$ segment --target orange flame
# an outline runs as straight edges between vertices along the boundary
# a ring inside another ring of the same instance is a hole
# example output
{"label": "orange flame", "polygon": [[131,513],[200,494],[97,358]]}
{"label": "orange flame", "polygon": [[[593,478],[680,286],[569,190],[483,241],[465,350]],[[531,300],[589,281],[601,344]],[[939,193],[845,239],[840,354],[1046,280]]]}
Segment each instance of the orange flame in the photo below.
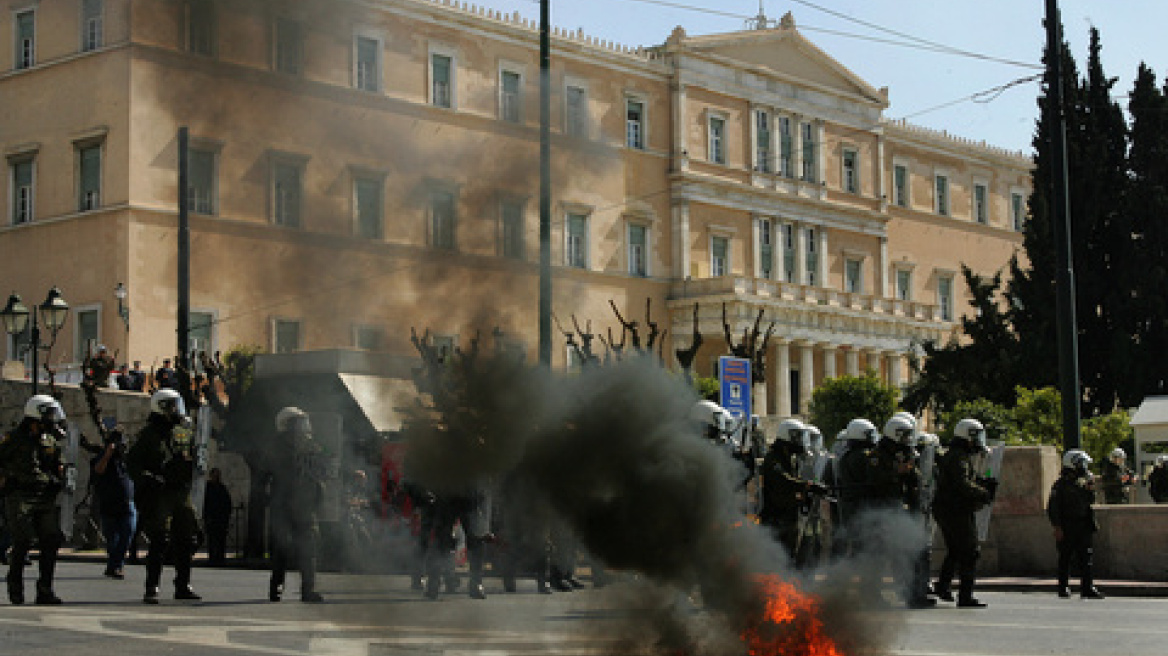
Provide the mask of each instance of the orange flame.
{"label": "orange flame", "polygon": [[758,615],[750,621],[741,636],[750,656],[844,656],[833,640],[825,634],[816,598],[801,592],[792,584],[784,581],[774,575],[758,575],[757,579],[762,607]]}

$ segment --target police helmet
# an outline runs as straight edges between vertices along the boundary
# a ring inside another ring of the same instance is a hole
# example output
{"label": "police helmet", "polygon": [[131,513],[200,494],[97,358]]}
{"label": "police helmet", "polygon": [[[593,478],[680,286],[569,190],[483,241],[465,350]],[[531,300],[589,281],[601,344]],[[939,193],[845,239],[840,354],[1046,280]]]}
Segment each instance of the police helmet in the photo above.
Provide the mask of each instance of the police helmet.
{"label": "police helmet", "polygon": [[846,429],[846,440],[853,442],[866,442],[874,444],[877,440],[878,433],[874,424],[866,419],[860,418],[851,420]]}
{"label": "police helmet", "polygon": [[981,422],[972,418],[967,418],[959,421],[954,429],[954,438],[960,440],[964,440],[969,443],[970,448],[977,450],[983,450],[987,448],[986,437],[986,430]]}
{"label": "police helmet", "polygon": [[186,411],[185,404],[181,396],[176,390],[168,388],[158,389],[151,397],[150,402],[151,412],[168,417],[175,420],[186,417]]}
{"label": "police helmet", "polygon": [[1091,458],[1085,451],[1078,449],[1073,449],[1066,452],[1063,457],[1062,463],[1064,468],[1072,469],[1082,473],[1086,473],[1089,465],[1093,462]]}
{"label": "police helmet", "polygon": [[805,452],[810,448],[810,435],[809,437],[807,426],[797,419],[787,419],[779,424],[777,431],[776,439],[796,448],[798,450]]}
{"label": "police helmet", "polygon": [[1115,464],[1119,464],[1123,463],[1126,459],[1126,453],[1121,447],[1117,447],[1111,451],[1109,455],[1109,459]]}
{"label": "police helmet", "polygon": [[914,434],[915,432],[915,421],[911,420],[911,415],[906,418],[906,413],[897,413],[885,423],[883,430],[883,436],[886,438],[902,444],[909,445],[915,444]]}
{"label": "police helmet", "polygon": [[24,417],[37,420],[45,423],[56,424],[65,421],[66,417],[64,409],[54,397],[44,394],[38,394],[29,398],[24,407]]}
{"label": "police helmet", "polygon": [[811,450],[817,452],[821,452],[825,449],[823,436],[819,428],[811,424],[807,424],[807,429],[809,437]]}
{"label": "police helmet", "polygon": [[918,438],[918,443],[920,447],[925,448],[929,447],[936,448],[940,443],[938,436],[934,434],[925,432],[920,434]]}
{"label": "police helmet", "polygon": [[299,408],[292,406],[282,408],[276,415],[275,420],[275,427],[278,432],[282,432],[296,430],[300,432],[310,432],[311,428],[308,414]]}
{"label": "police helmet", "polygon": [[1156,459],[1156,464],[1160,466],[1168,466],[1168,455],[1159,455]]}
{"label": "police helmet", "polygon": [[728,419],[730,414],[719,405],[709,400],[698,401],[691,409],[690,418],[695,422],[701,424],[704,428],[717,430],[720,434],[727,431],[729,427]]}

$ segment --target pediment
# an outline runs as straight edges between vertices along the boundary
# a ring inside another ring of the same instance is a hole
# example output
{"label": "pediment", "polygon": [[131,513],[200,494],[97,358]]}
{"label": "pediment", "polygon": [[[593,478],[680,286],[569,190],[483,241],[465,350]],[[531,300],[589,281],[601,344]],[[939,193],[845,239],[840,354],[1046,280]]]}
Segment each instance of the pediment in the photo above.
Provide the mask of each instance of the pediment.
{"label": "pediment", "polygon": [[875,88],[801,35],[792,25],[770,29],[759,29],[723,34],[684,38],[681,42],[685,50],[695,53],[706,53],[742,63],[746,68],[758,68],[793,81],[803,81],[819,89],[860,98],[882,107],[888,106],[886,90]]}

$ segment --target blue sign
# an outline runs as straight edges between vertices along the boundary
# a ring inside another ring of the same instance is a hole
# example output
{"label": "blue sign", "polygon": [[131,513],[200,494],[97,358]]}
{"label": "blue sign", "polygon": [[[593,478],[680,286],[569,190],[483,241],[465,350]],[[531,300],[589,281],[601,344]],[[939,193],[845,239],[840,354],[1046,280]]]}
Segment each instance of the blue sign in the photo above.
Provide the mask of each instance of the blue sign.
{"label": "blue sign", "polygon": [[741,421],[745,418],[747,422],[752,415],[752,387],[751,362],[747,359],[725,356],[719,358],[720,405]]}

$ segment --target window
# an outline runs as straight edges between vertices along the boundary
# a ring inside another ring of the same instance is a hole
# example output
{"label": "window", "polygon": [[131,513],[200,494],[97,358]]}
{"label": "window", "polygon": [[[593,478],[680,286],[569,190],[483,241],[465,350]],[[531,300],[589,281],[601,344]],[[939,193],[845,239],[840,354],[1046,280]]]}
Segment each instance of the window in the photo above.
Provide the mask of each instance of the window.
{"label": "window", "polygon": [[709,157],[711,162],[722,164],[726,164],[725,147],[725,118],[718,116],[711,116],[708,121],[709,141]]}
{"label": "window", "polygon": [[817,182],[817,145],[815,141],[815,125],[809,122],[801,123],[802,169],[802,180],[809,182]]}
{"label": "window", "polygon": [[97,209],[100,205],[102,147],[100,143],[78,148],[78,211],[87,211]]}
{"label": "window", "polygon": [[720,277],[728,275],[729,271],[729,240],[727,237],[713,236],[710,243],[711,253],[711,277]]}
{"label": "window", "polygon": [[302,72],[303,40],[300,23],[281,16],[275,21],[273,63],[276,71],[292,75],[298,75]]}
{"label": "window", "polygon": [[380,42],[376,39],[364,36],[357,36],[355,40],[355,85],[357,89],[373,92],[380,90]]}
{"label": "window", "polygon": [[628,255],[629,275],[639,277],[648,277],[648,229],[645,225],[633,224],[628,224]]}
{"label": "window", "polygon": [[292,319],[274,319],[273,324],[273,352],[278,354],[291,353],[302,350],[302,325],[300,320]]}
{"label": "window", "polygon": [[519,73],[505,70],[501,72],[500,83],[500,118],[506,122],[519,123],[521,119],[521,77]]}
{"label": "window", "polygon": [[217,214],[217,152],[209,149],[191,148],[189,152],[188,179],[188,210],[197,214],[212,215]]}
{"label": "window", "polygon": [[806,228],[806,234],[805,280],[807,285],[812,286],[817,284],[818,257],[816,239],[816,228]]}
{"label": "window", "polygon": [[1025,219],[1025,203],[1023,194],[1019,193],[1011,193],[1011,222],[1013,230],[1020,232],[1024,231]]}
{"label": "window", "polygon": [[438,107],[451,108],[453,104],[452,89],[453,59],[448,55],[433,53],[431,57],[431,104]]}
{"label": "window", "polygon": [[33,218],[33,199],[34,165],[36,160],[30,158],[11,163],[11,182],[12,194],[11,221],[13,225],[30,222]]}
{"label": "window", "polygon": [[790,224],[785,224],[783,228],[784,275],[783,279],[787,282],[796,282],[796,250],[794,226]]}
{"label": "window", "polygon": [[95,50],[103,46],[103,29],[102,22],[103,0],[82,0],[82,16],[81,25],[82,29],[81,40],[81,49],[86,52]]}
{"label": "window", "polygon": [[191,53],[210,56],[215,54],[216,41],[215,34],[215,17],[213,4],[212,0],[191,0],[187,5],[187,47]]}
{"label": "window", "polygon": [[283,226],[297,228],[301,226],[301,204],[302,186],[301,181],[302,167],[295,163],[284,161],[276,161],[273,165],[273,200],[272,204],[273,212],[272,220],[275,224]]}
{"label": "window", "polygon": [[372,351],[378,351],[383,349],[384,332],[380,327],[359,325],[354,327],[354,347],[359,350]]}
{"label": "window", "polygon": [[26,327],[25,331],[14,335],[9,335],[8,344],[8,360],[22,360],[28,368],[31,364],[31,327]]}
{"label": "window", "polygon": [[566,246],[566,266],[585,269],[588,269],[588,216],[584,214],[572,213],[567,215]]}
{"label": "window", "polygon": [[973,207],[974,217],[977,222],[981,224],[988,224],[988,192],[986,184],[974,184]]}
{"label": "window", "polygon": [[214,352],[214,328],[216,320],[214,312],[191,311],[189,315],[188,324],[188,351],[203,352],[210,354]]}
{"label": "window", "polygon": [[942,321],[953,321],[953,277],[950,275],[943,275],[938,278],[938,303]]}
{"label": "window", "polygon": [[763,219],[759,221],[759,231],[758,235],[759,245],[759,269],[758,276],[764,279],[772,279],[774,271],[774,255],[775,251],[774,244],[774,223],[768,219]]}
{"label": "window", "polygon": [[851,193],[859,193],[859,187],[858,154],[856,150],[852,149],[844,149],[842,153],[843,179],[843,185],[844,191]]}
{"label": "window", "polygon": [[949,216],[949,189],[947,176],[943,175],[935,175],[935,192],[936,212],[943,216]]}
{"label": "window", "polygon": [[911,280],[911,270],[905,269],[896,269],[896,298],[903,301],[912,301]]}
{"label": "window", "polygon": [[626,145],[631,148],[641,149],[645,149],[645,137],[644,133],[645,123],[645,112],[644,103],[638,100],[628,99],[626,102]]}
{"label": "window", "polygon": [[78,308],[75,313],[75,323],[74,356],[76,362],[82,362],[87,355],[93,353],[100,339],[100,309],[95,307]]}
{"label": "window", "polygon": [[778,121],[780,145],[779,174],[789,178],[794,176],[793,161],[793,143],[792,122],[789,117],[780,117]]}
{"label": "window", "polygon": [[16,39],[15,44],[15,69],[26,69],[32,67],[35,63],[35,11],[29,10],[18,13],[15,18]]}
{"label": "window", "polygon": [[356,177],[353,184],[354,204],[354,215],[356,234],[360,237],[371,239],[380,239],[383,235],[383,180],[378,177]]}
{"label": "window", "polygon": [[524,207],[522,203],[514,200],[504,200],[501,204],[501,252],[504,257],[522,260],[525,256],[525,242]]}
{"label": "window", "polygon": [[862,293],[862,260],[853,258],[849,258],[845,260],[845,290],[849,293]]}
{"label": "window", "polygon": [[587,131],[588,126],[587,97],[585,88],[577,86],[568,86],[566,90],[566,133],[571,136],[584,138],[588,136]]}
{"label": "window", "polygon": [[909,205],[908,171],[906,166],[902,165],[894,165],[894,203],[898,206],[907,208]]}
{"label": "window", "polygon": [[755,170],[764,173],[772,173],[771,154],[771,115],[765,111],[757,110],[755,114]]}
{"label": "window", "polygon": [[448,250],[456,250],[456,198],[453,192],[441,190],[436,190],[431,193],[431,246],[437,249]]}

